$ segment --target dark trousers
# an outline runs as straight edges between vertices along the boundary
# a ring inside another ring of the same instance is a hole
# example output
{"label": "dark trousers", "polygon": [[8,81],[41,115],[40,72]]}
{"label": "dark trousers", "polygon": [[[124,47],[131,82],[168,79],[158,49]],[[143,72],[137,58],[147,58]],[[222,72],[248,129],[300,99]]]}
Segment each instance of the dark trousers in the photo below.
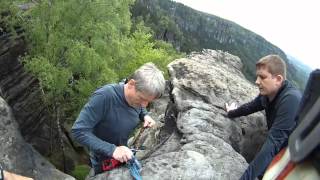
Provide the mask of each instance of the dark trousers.
{"label": "dark trousers", "polygon": [[280,150],[281,149],[276,147],[276,146],[269,137],[268,137],[266,141],[263,145],[261,149],[257,155],[255,156],[254,160],[250,163],[248,167],[240,179],[243,180],[253,180],[258,177],[262,177],[266,169],[271,162],[273,158]]}

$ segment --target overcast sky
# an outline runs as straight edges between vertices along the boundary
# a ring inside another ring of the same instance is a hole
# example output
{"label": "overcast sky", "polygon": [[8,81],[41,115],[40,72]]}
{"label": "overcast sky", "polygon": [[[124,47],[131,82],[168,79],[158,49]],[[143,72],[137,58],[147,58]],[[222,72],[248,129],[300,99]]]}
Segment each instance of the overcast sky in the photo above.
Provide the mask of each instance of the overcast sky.
{"label": "overcast sky", "polygon": [[288,54],[298,59],[312,68],[320,68],[320,5],[320,1],[316,0],[233,0],[173,0],[179,2],[180,2],[192,8],[230,20],[260,35],[270,42],[278,47]]}

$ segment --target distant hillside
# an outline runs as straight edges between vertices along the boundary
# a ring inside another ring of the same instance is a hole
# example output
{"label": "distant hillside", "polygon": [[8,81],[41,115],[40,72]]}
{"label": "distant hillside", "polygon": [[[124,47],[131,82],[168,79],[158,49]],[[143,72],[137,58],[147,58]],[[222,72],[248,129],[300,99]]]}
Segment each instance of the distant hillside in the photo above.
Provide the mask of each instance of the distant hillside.
{"label": "distant hillside", "polygon": [[293,65],[297,67],[299,71],[304,72],[307,77],[309,74],[312,70],[313,69],[309,66],[303,63],[303,62],[296,58],[292,56],[287,54],[287,57],[290,63],[295,64]]}
{"label": "distant hillside", "polygon": [[242,27],[235,23],[210,14],[197,11],[182,4],[167,0],[137,0],[131,10],[133,22],[138,23],[142,21],[155,32],[154,36],[158,39],[161,39],[171,43],[179,50],[183,52],[199,51],[205,48],[213,49],[217,49],[229,52],[240,57],[244,64],[243,72],[250,81],[254,82],[255,76],[255,62],[262,57],[269,54],[279,54],[288,64],[288,79],[292,80],[301,89],[305,88],[306,76],[304,72],[297,71],[297,68],[294,63],[289,62],[285,53],[279,48],[269,42],[262,37]]}

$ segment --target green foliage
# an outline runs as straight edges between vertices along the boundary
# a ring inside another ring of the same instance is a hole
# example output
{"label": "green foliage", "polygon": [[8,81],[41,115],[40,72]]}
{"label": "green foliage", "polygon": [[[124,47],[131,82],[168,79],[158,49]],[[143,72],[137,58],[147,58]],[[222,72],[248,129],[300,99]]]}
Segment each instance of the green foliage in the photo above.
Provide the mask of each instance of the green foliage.
{"label": "green foliage", "polygon": [[74,171],[72,171],[71,175],[77,179],[78,180],[84,180],[88,174],[90,170],[90,167],[86,165],[79,165],[75,167]]}
{"label": "green foliage", "polygon": [[[158,39],[166,41],[172,43],[176,46],[180,45],[176,42],[180,42],[183,38],[183,34],[177,23],[175,21],[162,6],[169,8],[173,2],[169,1],[152,1],[136,0],[136,1],[131,10],[133,17],[132,17],[134,24],[135,22],[144,21],[146,25],[146,26],[150,27],[154,32],[154,37]],[[148,8],[145,7],[148,6]]]}
{"label": "green foliage", "polygon": [[0,3],[0,35],[7,33],[11,33],[12,34],[11,37],[15,38],[16,34],[16,30],[19,26],[19,23],[20,25],[22,20],[21,15],[18,7],[14,2],[7,0],[1,0]]}
{"label": "green foliage", "polygon": [[[116,48],[122,38],[128,35],[130,28],[130,14],[128,10],[131,1],[111,1],[107,0],[93,1],[80,1],[74,0],[64,1],[44,1],[38,2],[35,6],[25,13],[25,22],[24,27],[27,33],[27,38],[29,42],[29,55],[24,58],[25,66],[37,76],[43,89],[47,105],[50,107],[58,105],[66,115],[66,119],[73,120],[84,103],[92,91],[97,87],[107,82],[113,82],[117,80],[117,75],[109,66],[116,62],[117,57]],[[120,10],[116,13],[113,11]]]}
{"label": "green foliage", "polygon": [[146,34],[141,31],[135,31],[132,35],[127,42],[127,46],[133,47],[131,51],[127,51],[128,55],[131,58],[124,65],[121,72],[119,72],[120,77],[125,77],[130,74],[136,69],[143,64],[147,62],[153,62],[165,73],[165,77],[168,77],[168,73],[166,69],[167,64],[173,60],[181,56],[176,54],[171,45],[167,43],[158,41],[152,42],[152,34]]}
{"label": "green foliage", "polygon": [[26,65],[27,68],[32,69],[34,74],[36,74],[39,79],[41,79],[40,85],[46,93],[48,91],[52,92],[53,99],[56,94],[60,94],[67,90],[68,81],[71,74],[68,70],[61,67],[58,67],[51,64],[49,60],[45,57],[35,57],[30,59],[30,61]]}
{"label": "green foliage", "polygon": [[[55,118],[70,121],[74,120],[92,92],[98,87],[108,83],[116,82],[123,78],[128,76],[137,68],[141,65],[147,62],[155,62],[164,72],[168,63],[175,58],[179,56],[172,46],[166,43],[153,40],[151,29],[144,26],[144,22],[141,20],[131,27],[131,14],[129,9],[134,0],[57,0],[53,1],[47,0],[34,2],[24,11],[19,10],[18,5],[25,5],[23,1],[11,1],[1,2],[1,11],[9,9],[10,14],[6,16],[6,22],[18,24],[23,27],[28,46],[28,54],[22,58],[25,66],[30,71],[39,79],[43,94],[43,99]],[[13,21],[18,18],[21,21]]]}

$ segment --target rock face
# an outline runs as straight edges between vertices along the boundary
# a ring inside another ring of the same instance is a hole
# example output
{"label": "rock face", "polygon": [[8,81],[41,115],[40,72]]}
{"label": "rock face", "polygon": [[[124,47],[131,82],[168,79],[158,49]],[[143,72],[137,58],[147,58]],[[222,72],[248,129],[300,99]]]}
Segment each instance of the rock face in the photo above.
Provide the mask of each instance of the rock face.
{"label": "rock face", "polygon": [[[246,80],[241,72],[242,64],[241,60],[237,57],[225,52],[209,50],[205,50],[201,53],[196,53],[190,54],[188,58],[175,61],[169,65],[169,70],[171,77],[173,86],[172,95],[174,96],[176,107],[185,121],[177,121],[177,126],[181,132],[185,134],[194,133],[199,130],[211,133],[222,139],[233,147],[236,151],[240,153],[250,162],[264,140],[266,135],[266,124],[264,117],[260,112],[246,117],[242,117],[235,121],[230,121],[230,119],[225,117],[224,104],[227,102],[235,102],[242,104],[249,101],[258,95],[258,89]],[[213,122],[208,121],[207,119],[214,119]],[[199,119],[203,119],[203,122],[199,122]]]}
{"label": "rock face", "polygon": [[[59,136],[57,123],[50,115],[42,99],[42,92],[37,79],[25,70],[19,59],[26,51],[26,45],[23,36],[22,30],[17,29],[17,36],[7,32],[0,34],[0,95],[9,105],[12,109],[12,111],[18,125],[19,130],[24,139],[36,149],[41,154],[51,159],[57,167],[69,173],[72,169],[74,165],[74,161],[78,158],[72,148],[64,134],[60,135]],[[63,140],[65,149],[67,149],[68,153],[64,153],[64,157],[59,154],[63,154],[61,144],[61,137]],[[77,158],[69,158],[72,156]]]}
{"label": "rock face", "polygon": [[0,154],[0,162],[5,170],[26,176],[31,177],[35,179],[45,179],[60,180],[64,179],[69,180],[75,179],[74,178],[59,171],[39,154],[32,146],[25,142],[20,133],[18,129],[18,125],[12,115],[11,109],[10,109],[5,101],[0,97]]}
{"label": "rock face", "polygon": [[0,36],[0,94],[10,106],[17,121],[21,133],[25,140],[31,144],[43,155],[48,155],[52,152],[56,151],[60,149],[60,143],[56,123],[50,119],[47,111],[41,99],[41,92],[38,81],[31,74],[26,72],[18,58],[20,56],[24,54],[26,50],[22,35],[21,36],[18,30],[18,36],[16,37],[9,33]]}
{"label": "rock face", "polygon": [[[258,94],[257,88],[245,79],[240,70],[242,66],[241,60],[237,57],[222,51],[205,50],[200,53],[194,53],[185,58],[176,60],[167,66],[171,77],[171,88],[169,96],[165,98],[169,101],[166,111],[157,101],[152,107],[162,107],[162,109],[150,109],[154,112],[165,112],[165,122],[157,136],[158,140],[158,145],[146,146],[150,153],[144,153],[141,161],[143,166],[141,174],[144,179],[161,180],[168,179],[238,179],[247,167],[247,163],[245,158],[250,161],[265,139],[266,125],[263,114],[259,113],[245,117],[234,119],[227,118],[224,109],[224,103],[234,101],[241,103],[249,101]],[[123,167],[104,174],[97,175],[94,179],[131,179],[127,167]]]}

